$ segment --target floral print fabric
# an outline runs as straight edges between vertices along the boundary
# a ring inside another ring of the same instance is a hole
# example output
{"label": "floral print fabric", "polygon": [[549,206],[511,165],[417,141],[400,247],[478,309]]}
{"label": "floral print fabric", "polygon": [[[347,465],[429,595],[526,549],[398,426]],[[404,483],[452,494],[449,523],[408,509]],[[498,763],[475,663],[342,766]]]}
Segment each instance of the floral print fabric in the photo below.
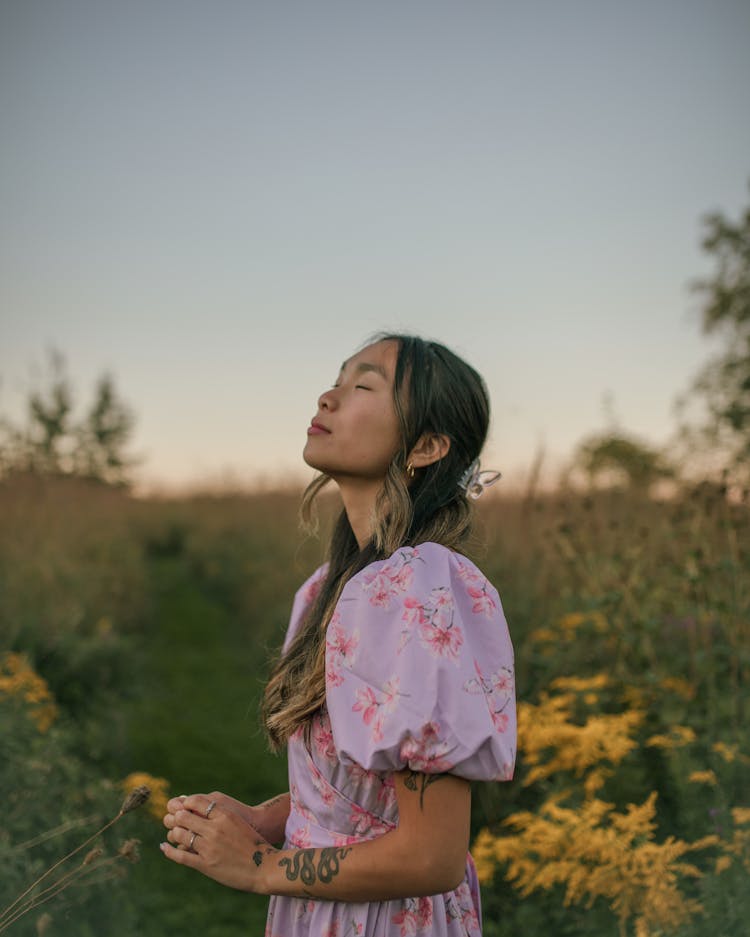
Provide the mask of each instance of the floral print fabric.
{"label": "floral print fabric", "polygon": [[[512,779],[516,746],[516,720],[512,645],[498,592],[470,560],[440,545],[429,543],[399,549],[389,559],[372,563],[346,583],[326,633],[326,708],[314,718],[308,738],[299,729],[288,745],[291,809],[286,828],[287,849],[351,844],[379,836],[399,824],[392,773],[406,768],[425,773],[449,772],[471,780],[499,781]],[[466,876],[458,888],[443,895],[367,903],[348,903],[272,896],[265,937],[477,937],[481,934],[479,889],[471,856],[467,855]],[[285,645],[289,644],[326,572],[321,566],[296,594]]]}

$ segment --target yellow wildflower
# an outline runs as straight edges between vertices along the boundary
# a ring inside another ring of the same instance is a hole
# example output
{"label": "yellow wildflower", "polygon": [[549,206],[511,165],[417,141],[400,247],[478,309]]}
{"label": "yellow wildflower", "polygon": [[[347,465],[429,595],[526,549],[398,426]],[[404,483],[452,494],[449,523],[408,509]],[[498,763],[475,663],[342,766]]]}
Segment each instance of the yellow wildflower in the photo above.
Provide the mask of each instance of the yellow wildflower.
{"label": "yellow wildflower", "polygon": [[543,627],[534,630],[530,635],[530,639],[533,641],[546,642],[553,642],[557,640],[557,635],[552,629]]}
{"label": "yellow wildflower", "polygon": [[674,677],[670,676],[663,678],[660,682],[660,686],[665,689],[670,690],[681,696],[688,701],[694,698],[696,693],[694,685],[685,679],[680,677]]}
{"label": "yellow wildflower", "polygon": [[555,679],[551,682],[550,687],[554,689],[569,690],[573,692],[580,692],[600,690],[606,687],[609,683],[609,677],[605,674],[598,674],[591,677],[561,676]]}
{"label": "yellow wildflower", "polygon": [[39,731],[43,733],[48,730],[57,717],[58,710],[47,682],[33,670],[27,658],[23,655],[7,651],[0,661],[0,695],[20,697],[29,707],[29,714],[36,724]]}
{"label": "yellow wildflower", "polygon": [[672,749],[684,746],[696,740],[696,733],[690,726],[675,725],[670,728],[669,735],[657,734],[652,736],[647,739],[645,745],[653,747],[662,747],[668,749]]}
{"label": "yellow wildflower", "polygon": [[681,877],[697,877],[701,874],[694,864],[682,860],[686,853],[716,844],[717,837],[707,837],[692,844],[671,838],[661,843],[654,842],[656,792],[652,792],[642,805],[629,805],[624,813],[616,813],[612,804],[589,797],[578,809],[564,806],[560,795],[547,799],[536,814],[526,811],[511,815],[504,823],[514,831],[509,835],[493,836],[485,830],[475,846],[482,861],[482,873],[486,882],[494,864],[506,863],[506,876],[523,896],[561,884],[565,886],[564,903],[590,905],[599,897],[604,898],[618,917],[622,934],[631,920],[636,934],[648,935],[677,929],[702,909],[698,902],[683,895],[679,887]]}
{"label": "yellow wildflower", "polygon": [[691,772],[688,778],[688,782],[699,783],[704,783],[713,786],[717,786],[718,780],[714,771],[709,769],[710,770],[696,771]]}
{"label": "yellow wildflower", "polygon": [[495,855],[495,839],[489,831],[485,828],[480,831],[472,847],[471,852],[476,868],[478,878],[481,883],[486,885],[491,882],[496,868]]}
{"label": "yellow wildflower", "polygon": [[674,736],[678,739],[680,744],[688,744],[693,742],[696,740],[697,736],[694,730],[689,726],[675,725],[670,730]]}
{"label": "yellow wildflower", "polygon": [[146,787],[150,789],[151,793],[148,803],[148,810],[156,819],[161,821],[165,815],[169,796],[168,789],[169,783],[166,779],[152,776],[144,772],[135,772],[128,775],[120,784],[126,794],[140,787]]}
{"label": "yellow wildflower", "polygon": [[589,612],[572,612],[561,616],[549,627],[544,626],[534,630],[529,636],[532,641],[543,643],[558,643],[562,640],[569,642],[575,641],[579,628],[588,623],[593,625],[594,629],[600,632],[607,632],[607,621],[603,614],[597,611]]}
{"label": "yellow wildflower", "polygon": [[731,810],[732,819],[735,825],[731,840],[722,844],[726,857],[740,858],[745,869],[750,873],[750,829],[746,828],[750,821],[750,808],[742,807],[736,807]]}
{"label": "yellow wildflower", "polygon": [[586,623],[591,623],[597,631],[604,632],[607,630],[607,622],[605,617],[601,612],[595,611],[589,611],[585,612],[576,612],[568,613],[560,617],[557,622],[558,627],[564,632],[575,633],[580,627]]}
{"label": "yellow wildflower", "polygon": [[591,770],[586,777],[583,784],[585,793],[588,798],[594,795],[603,785],[607,777],[614,773],[610,770],[600,767]]}
{"label": "yellow wildflower", "polygon": [[731,866],[731,858],[725,855],[717,858],[716,861],[714,870],[717,875],[724,871]]}
{"label": "yellow wildflower", "polygon": [[712,745],[712,750],[721,756],[725,762],[732,763],[737,757],[737,746],[730,746],[722,742],[717,742]]}
{"label": "yellow wildflower", "polygon": [[559,628],[563,630],[574,631],[585,621],[586,617],[584,613],[578,612],[572,612],[559,617],[557,623]]}
{"label": "yellow wildflower", "polygon": [[518,707],[518,734],[525,761],[530,768],[523,783],[527,786],[561,771],[572,771],[578,778],[588,769],[602,761],[617,764],[638,745],[630,734],[643,721],[644,713],[635,710],[618,714],[593,714],[582,726],[571,722],[569,709],[573,700],[568,694],[552,697],[544,694],[538,705],[521,702]]}

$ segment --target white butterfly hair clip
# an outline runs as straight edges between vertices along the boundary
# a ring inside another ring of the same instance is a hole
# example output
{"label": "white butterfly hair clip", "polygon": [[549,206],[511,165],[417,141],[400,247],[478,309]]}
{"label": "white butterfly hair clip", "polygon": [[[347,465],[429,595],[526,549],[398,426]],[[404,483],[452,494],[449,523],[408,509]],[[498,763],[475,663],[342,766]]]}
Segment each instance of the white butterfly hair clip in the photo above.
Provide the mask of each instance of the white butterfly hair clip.
{"label": "white butterfly hair clip", "polygon": [[480,470],[480,461],[477,457],[463,474],[459,480],[458,485],[466,491],[467,497],[475,500],[481,496],[485,489],[495,483],[502,477],[502,473],[498,471],[486,470]]}

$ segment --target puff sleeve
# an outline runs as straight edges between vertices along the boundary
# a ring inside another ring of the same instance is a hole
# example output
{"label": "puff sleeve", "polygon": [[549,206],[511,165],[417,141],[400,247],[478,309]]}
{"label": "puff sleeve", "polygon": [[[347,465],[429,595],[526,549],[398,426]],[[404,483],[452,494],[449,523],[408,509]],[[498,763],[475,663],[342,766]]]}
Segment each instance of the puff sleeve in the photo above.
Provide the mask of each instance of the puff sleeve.
{"label": "puff sleeve", "polygon": [[307,608],[317,596],[328,568],[328,564],[326,563],[316,569],[300,587],[296,592],[294,597],[291,614],[282,648],[282,655],[286,653],[294,638]]}
{"label": "puff sleeve", "polygon": [[516,722],[513,650],[499,594],[471,561],[439,544],[426,543],[414,548],[401,548],[388,559],[371,564],[347,582],[328,627],[326,638],[326,699],[335,747],[341,760],[358,764],[370,771],[389,772],[406,769],[428,773],[448,772],[472,780],[510,780],[513,775],[516,747]]}

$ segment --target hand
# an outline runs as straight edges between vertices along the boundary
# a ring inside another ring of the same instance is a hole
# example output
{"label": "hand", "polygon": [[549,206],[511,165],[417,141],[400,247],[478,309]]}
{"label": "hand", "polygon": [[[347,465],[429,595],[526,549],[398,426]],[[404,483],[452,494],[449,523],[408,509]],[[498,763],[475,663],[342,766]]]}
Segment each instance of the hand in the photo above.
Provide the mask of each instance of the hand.
{"label": "hand", "polygon": [[210,801],[214,801],[222,808],[236,812],[247,821],[270,843],[278,845],[284,840],[286,823],[290,809],[290,797],[288,792],[277,795],[266,801],[257,805],[249,805],[219,791],[215,791],[206,795]]}
{"label": "hand", "polygon": [[[235,812],[246,819],[266,838],[268,838],[259,824],[255,822],[254,815],[257,812],[255,808],[235,798],[220,791],[214,791],[204,795],[210,801],[214,801],[217,806],[221,807],[225,810]],[[179,809],[180,805],[175,803],[176,809]],[[184,794],[181,799],[184,801],[185,797]]]}
{"label": "hand", "polygon": [[[260,865],[263,855],[277,852],[242,813],[232,807],[233,798],[228,798],[220,807],[218,798],[197,794],[169,800],[163,823],[169,831],[167,835],[168,843],[162,843],[160,847],[166,856],[174,862],[190,867],[226,886],[246,891],[260,891]],[[213,800],[216,804],[205,817]]]}

